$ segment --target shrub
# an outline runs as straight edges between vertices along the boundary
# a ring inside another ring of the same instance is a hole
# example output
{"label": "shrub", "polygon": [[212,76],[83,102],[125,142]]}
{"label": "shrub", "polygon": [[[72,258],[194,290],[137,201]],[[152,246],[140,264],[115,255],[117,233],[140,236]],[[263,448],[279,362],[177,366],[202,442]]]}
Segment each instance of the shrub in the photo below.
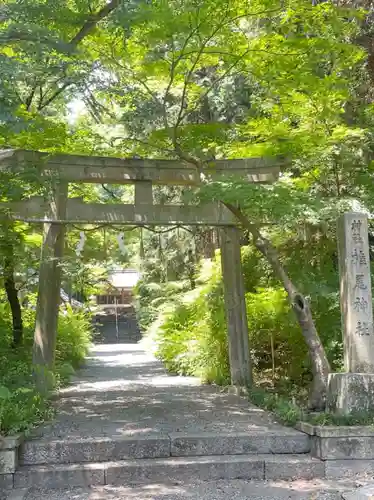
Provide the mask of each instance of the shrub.
{"label": "shrub", "polygon": [[[50,418],[53,413],[50,403],[46,397],[38,393],[34,385],[32,361],[32,351],[35,311],[31,309],[23,309],[24,331],[23,345],[16,349],[11,348],[12,335],[11,330],[10,310],[7,303],[0,303],[0,434],[4,435],[24,431],[28,431],[34,426]],[[74,370],[85,360],[90,344],[92,335],[90,318],[86,314],[69,309],[60,314],[56,350],[56,360],[54,378],[56,386],[67,383]]]}
{"label": "shrub", "polygon": [[[299,383],[308,375],[308,365],[307,350],[300,329],[288,304],[285,291],[280,288],[258,289],[257,293],[246,293],[246,299],[249,335],[253,361],[258,380],[269,378],[274,383],[280,382]],[[275,380],[272,373],[273,365],[275,369]]]}
{"label": "shrub", "polygon": [[[148,338],[152,340],[154,351],[169,370],[175,373],[199,376],[206,382],[226,384],[229,380],[228,348],[219,255],[213,262],[205,261],[197,281],[198,287],[193,291],[183,292],[183,287],[174,287],[174,293],[170,294],[167,290],[152,284],[147,288],[149,294],[143,294],[149,307],[153,307],[153,315],[158,311],[158,316],[148,329]],[[242,251],[249,334],[249,341],[254,368],[255,381],[262,386],[271,386],[281,392],[295,395],[299,400],[306,396],[306,388],[311,378],[310,363],[306,346],[300,330],[283,289],[273,276],[267,264],[256,251],[248,247],[243,247]],[[315,266],[313,262],[305,264],[303,274],[310,277],[302,289],[311,302],[314,319],[333,369],[337,370],[341,367],[342,349],[338,295],[336,288],[336,275],[331,268],[332,256],[327,253],[327,264]],[[294,262],[307,261],[304,247],[296,249],[301,255]],[[297,267],[295,263],[291,268],[291,273],[296,273]]]}
{"label": "shrub", "polygon": [[143,331],[147,331],[151,324],[157,320],[160,310],[162,310],[162,306],[170,299],[176,300],[178,296],[185,292],[189,289],[189,283],[185,280],[178,282],[169,282],[161,284],[152,282],[147,283],[143,278],[138,284],[135,291],[136,301],[135,305],[137,313],[137,317],[140,327]]}
{"label": "shrub", "polygon": [[0,397],[0,434],[12,434],[23,431],[27,433],[34,426],[52,417],[53,411],[49,402],[31,386],[16,389],[9,393],[8,397]]}
{"label": "shrub", "polygon": [[[179,374],[192,375],[201,378],[204,382],[226,384],[229,379],[229,369],[227,339],[224,316],[222,288],[218,266],[215,264],[210,270],[210,278],[205,282],[206,269],[203,268],[200,278],[200,285],[196,289],[181,295],[179,299],[167,304],[164,308],[154,326],[148,332],[156,345],[156,354],[170,371]],[[207,261],[206,266],[211,265]]]}
{"label": "shrub", "polygon": [[92,341],[92,331],[91,320],[88,314],[80,311],[72,311],[69,306],[67,311],[59,316],[59,322],[56,346],[56,365],[64,365],[69,364],[74,368],[79,367],[86,357]]}

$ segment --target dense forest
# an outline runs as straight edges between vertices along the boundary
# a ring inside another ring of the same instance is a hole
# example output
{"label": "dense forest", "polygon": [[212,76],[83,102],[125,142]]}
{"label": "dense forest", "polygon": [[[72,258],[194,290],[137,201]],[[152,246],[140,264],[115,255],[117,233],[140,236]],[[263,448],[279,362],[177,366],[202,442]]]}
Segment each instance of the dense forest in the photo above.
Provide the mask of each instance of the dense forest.
{"label": "dense forest", "polygon": [[[156,186],[153,198],[159,203],[220,201],[236,216],[242,228],[242,255],[251,351],[256,385],[294,398],[314,408],[323,408],[328,372],[342,368],[342,354],[336,242],[336,218],[346,210],[373,212],[374,106],[374,69],[373,18],[370,3],[313,2],[309,0],[173,0],[166,2],[159,0],[5,0],[0,7],[0,148],[102,156],[176,159],[194,166],[201,173],[213,160],[225,158],[275,157],[283,161],[280,177],[274,184],[251,184],[230,178],[212,182],[202,176],[198,190]],[[172,372],[199,376],[208,383],[229,384],[228,354],[219,253],[219,233],[211,228],[136,229],[68,225],[63,262],[63,290],[84,302],[96,291],[114,265],[140,268],[143,277],[137,288],[137,312],[147,342]],[[3,361],[0,370],[0,431],[5,432],[23,429],[48,416],[49,406],[35,388],[32,376],[32,343],[42,226],[10,221],[0,224],[1,307],[0,328],[2,361],[11,359],[10,369]],[[89,313],[74,311],[68,302],[61,310],[54,374],[55,386],[62,384],[83,360],[92,337]],[[0,172],[0,201],[18,201],[35,195],[46,196],[50,187],[31,170],[16,174],[5,169]],[[128,186],[71,184],[69,194],[86,200],[110,203],[129,202],[134,194]],[[123,230],[126,251],[118,247],[117,236]],[[77,253],[82,230],[86,237],[84,248]]]}

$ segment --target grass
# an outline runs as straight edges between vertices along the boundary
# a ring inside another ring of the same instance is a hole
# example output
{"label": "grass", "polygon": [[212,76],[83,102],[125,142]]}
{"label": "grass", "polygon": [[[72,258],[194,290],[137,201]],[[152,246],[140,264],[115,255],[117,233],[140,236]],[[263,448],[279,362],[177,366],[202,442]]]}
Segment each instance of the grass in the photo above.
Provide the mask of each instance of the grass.
{"label": "grass", "polygon": [[250,401],[255,405],[261,408],[271,412],[275,415],[278,421],[287,426],[294,426],[298,421],[302,420],[303,413],[300,407],[275,393],[268,392],[260,388],[251,388],[248,395]]}
{"label": "grass", "polygon": [[374,416],[372,413],[366,412],[355,413],[350,415],[338,415],[326,412],[322,412],[318,415],[309,415],[309,419],[305,420],[314,425],[329,426],[370,426],[374,425]]}
{"label": "grass", "polygon": [[339,415],[327,412],[313,413],[280,395],[276,393],[269,392],[261,388],[251,388],[248,395],[250,402],[263,409],[273,413],[277,420],[284,425],[289,426],[295,426],[297,422],[302,421],[315,425],[326,426],[370,426],[374,425],[374,414],[370,412],[362,412],[349,415]]}

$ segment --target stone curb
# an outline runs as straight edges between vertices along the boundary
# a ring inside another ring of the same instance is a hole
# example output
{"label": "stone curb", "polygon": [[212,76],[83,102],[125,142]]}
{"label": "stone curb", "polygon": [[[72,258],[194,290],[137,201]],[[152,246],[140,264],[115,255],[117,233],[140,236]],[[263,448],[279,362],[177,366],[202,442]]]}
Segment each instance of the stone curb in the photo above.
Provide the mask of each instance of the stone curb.
{"label": "stone curb", "polygon": [[0,441],[0,451],[3,450],[8,450],[13,449],[21,445],[25,439],[25,437],[24,433],[18,433],[18,434],[5,437]]}
{"label": "stone curb", "polygon": [[5,484],[10,480],[6,477],[14,473],[18,467],[19,459],[19,448],[25,438],[24,433],[20,433],[13,436],[8,436],[1,439],[0,446],[0,478],[3,484]]}
{"label": "stone curb", "polygon": [[369,469],[373,470],[374,466],[374,426],[323,426],[313,425],[306,422],[300,422],[296,425],[296,429],[310,436],[311,442],[311,455],[322,460],[331,461],[361,462],[366,461]]}
{"label": "stone curb", "polygon": [[307,434],[311,436],[315,435],[315,426],[309,423],[301,421],[300,421],[296,423],[294,427],[295,429]]}
{"label": "stone curb", "polygon": [[374,426],[328,426],[314,425],[307,422],[299,421],[295,426],[296,429],[312,436],[327,437],[374,437]]}

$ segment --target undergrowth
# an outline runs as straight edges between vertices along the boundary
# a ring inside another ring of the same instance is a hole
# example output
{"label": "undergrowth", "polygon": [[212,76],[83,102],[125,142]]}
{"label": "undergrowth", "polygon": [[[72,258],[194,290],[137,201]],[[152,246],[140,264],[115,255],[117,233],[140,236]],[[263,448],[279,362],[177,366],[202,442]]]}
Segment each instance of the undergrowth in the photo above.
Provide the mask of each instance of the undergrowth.
{"label": "undergrowth", "polygon": [[[33,333],[35,317],[34,311],[30,309],[24,309],[23,313],[24,325],[24,336],[22,345],[17,348],[12,348],[10,312],[7,303],[0,303],[0,337],[1,341],[0,354],[0,435],[7,435],[22,431],[27,433],[32,427],[51,418],[53,414],[52,407],[48,398],[37,391],[33,380],[32,355]],[[85,314],[66,309],[64,313],[60,313],[56,350],[56,359],[53,377],[56,389],[61,386],[66,384],[73,373],[84,361],[90,345],[92,336],[90,318]]]}
{"label": "undergrowth", "polygon": [[250,402],[257,406],[274,414],[277,421],[287,426],[295,426],[299,421],[307,422],[314,425],[325,426],[358,426],[363,425],[370,426],[374,425],[374,415],[369,412],[363,412],[346,415],[340,415],[327,412],[311,413],[304,407],[300,406],[296,403],[291,401],[285,397],[275,393],[270,392],[261,388],[250,388],[248,395]]}
{"label": "undergrowth", "polygon": [[293,426],[303,418],[303,411],[298,405],[275,393],[271,393],[260,388],[254,388],[249,391],[249,399],[254,405],[271,412],[276,416],[278,421],[287,426]]}
{"label": "undergrowth", "polygon": [[304,420],[310,423],[315,425],[328,426],[358,426],[365,425],[370,426],[374,425],[374,415],[369,412],[365,412],[353,413],[349,415],[340,415],[329,413],[323,413],[318,414],[305,414]]}
{"label": "undergrowth", "polygon": [[[144,320],[142,325],[157,357],[162,361],[170,372],[200,377],[204,382],[225,385],[230,382],[228,346],[220,258],[218,252],[215,259],[202,261],[199,275],[196,280],[196,289],[189,290],[186,281],[160,284],[142,282],[138,289],[137,315]],[[267,264],[251,247],[242,247],[243,272],[245,285],[249,340],[255,382],[257,386],[270,388],[284,395],[295,390],[297,396],[306,393],[312,377],[308,352],[298,324],[288,303],[285,291],[272,276]],[[330,270],[330,256],[325,249],[327,265],[318,262],[318,269],[313,262],[302,271],[308,276],[307,285],[302,291],[310,298],[314,319],[326,350],[332,369],[339,371],[342,361],[342,348],[337,280],[336,272]],[[285,256],[290,274],[300,274],[300,259],[308,249],[301,248],[295,255]]]}
{"label": "undergrowth", "polygon": [[228,350],[224,311],[222,305],[223,295],[222,286],[217,264],[207,261],[206,266],[210,269],[203,269],[196,288],[187,292],[174,293],[172,301],[166,301],[159,309],[159,317],[148,330],[148,339],[153,343],[156,356],[161,359],[170,372],[181,375],[190,375],[198,377],[207,383],[217,383],[225,386],[229,381],[229,369]]}

